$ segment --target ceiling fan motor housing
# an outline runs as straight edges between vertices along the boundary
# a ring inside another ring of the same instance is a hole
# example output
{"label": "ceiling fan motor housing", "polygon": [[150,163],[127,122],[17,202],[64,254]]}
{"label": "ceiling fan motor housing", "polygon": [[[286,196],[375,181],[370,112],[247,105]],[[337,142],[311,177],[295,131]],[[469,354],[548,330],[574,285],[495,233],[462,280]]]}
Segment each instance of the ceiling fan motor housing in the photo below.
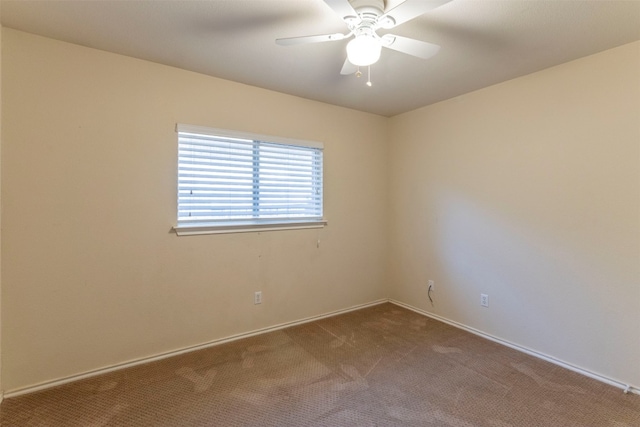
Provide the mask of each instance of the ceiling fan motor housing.
{"label": "ceiling fan motor housing", "polygon": [[349,0],[353,8],[358,14],[361,20],[366,22],[367,21],[374,22],[379,16],[383,15],[385,5],[383,0]]}

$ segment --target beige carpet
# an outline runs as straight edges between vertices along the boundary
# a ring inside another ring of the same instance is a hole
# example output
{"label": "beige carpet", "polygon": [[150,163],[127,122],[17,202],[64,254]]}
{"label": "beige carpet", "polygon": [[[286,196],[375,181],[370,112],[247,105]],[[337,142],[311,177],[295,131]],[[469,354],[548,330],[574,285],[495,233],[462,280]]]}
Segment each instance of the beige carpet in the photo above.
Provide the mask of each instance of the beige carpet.
{"label": "beige carpet", "polygon": [[377,306],[121,371],[37,393],[5,400],[0,409],[1,426],[394,426],[484,426],[497,427],[520,426],[593,426],[640,427],[640,396],[623,394],[620,390],[390,304]]}

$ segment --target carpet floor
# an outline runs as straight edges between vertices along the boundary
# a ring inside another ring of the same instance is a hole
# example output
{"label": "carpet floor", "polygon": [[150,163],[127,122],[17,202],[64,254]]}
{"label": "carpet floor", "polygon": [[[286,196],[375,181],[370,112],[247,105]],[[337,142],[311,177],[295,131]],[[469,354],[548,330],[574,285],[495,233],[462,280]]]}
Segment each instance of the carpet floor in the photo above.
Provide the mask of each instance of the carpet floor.
{"label": "carpet floor", "polygon": [[615,388],[389,303],[356,311],[79,381],[51,389],[5,400],[0,407],[1,426],[230,426],[453,426],[457,427],[584,426],[640,427],[640,396],[625,393]]}

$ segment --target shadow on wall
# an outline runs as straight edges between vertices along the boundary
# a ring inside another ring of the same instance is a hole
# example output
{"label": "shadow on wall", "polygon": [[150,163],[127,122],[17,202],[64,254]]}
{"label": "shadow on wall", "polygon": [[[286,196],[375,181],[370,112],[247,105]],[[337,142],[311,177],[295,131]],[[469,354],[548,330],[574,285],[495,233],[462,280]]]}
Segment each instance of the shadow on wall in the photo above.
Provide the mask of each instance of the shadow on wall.
{"label": "shadow on wall", "polygon": [[[436,236],[437,254],[441,280],[447,285],[440,288],[452,293],[451,300],[457,302],[450,307],[447,317],[470,325],[481,323],[478,327],[490,333],[519,342],[533,340],[529,345],[536,346],[542,351],[552,351],[548,346],[549,340],[566,348],[577,346],[596,351],[602,351],[602,331],[615,331],[616,326],[631,320],[625,317],[624,309],[625,301],[617,301],[613,307],[608,301],[617,298],[611,294],[611,285],[627,286],[614,265],[608,264],[606,258],[597,262],[598,251],[590,247],[582,247],[571,241],[564,230],[554,231],[550,224],[534,224],[535,215],[527,218],[507,215],[502,210],[493,210],[453,192],[440,192],[432,203],[438,214],[432,235]],[[481,292],[490,295],[490,311],[479,317]]]}

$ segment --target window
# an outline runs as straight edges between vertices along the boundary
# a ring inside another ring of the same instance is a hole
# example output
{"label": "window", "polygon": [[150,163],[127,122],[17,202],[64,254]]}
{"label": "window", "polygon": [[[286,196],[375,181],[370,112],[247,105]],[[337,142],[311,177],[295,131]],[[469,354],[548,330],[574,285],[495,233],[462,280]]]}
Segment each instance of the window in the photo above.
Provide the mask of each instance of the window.
{"label": "window", "polygon": [[312,142],[292,140],[179,124],[177,128],[178,136],[178,214],[176,230],[177,235],[268,230],[286,228],[305,228],[322,227],[327,223],[323,218],[323,153],[322,144]]}

